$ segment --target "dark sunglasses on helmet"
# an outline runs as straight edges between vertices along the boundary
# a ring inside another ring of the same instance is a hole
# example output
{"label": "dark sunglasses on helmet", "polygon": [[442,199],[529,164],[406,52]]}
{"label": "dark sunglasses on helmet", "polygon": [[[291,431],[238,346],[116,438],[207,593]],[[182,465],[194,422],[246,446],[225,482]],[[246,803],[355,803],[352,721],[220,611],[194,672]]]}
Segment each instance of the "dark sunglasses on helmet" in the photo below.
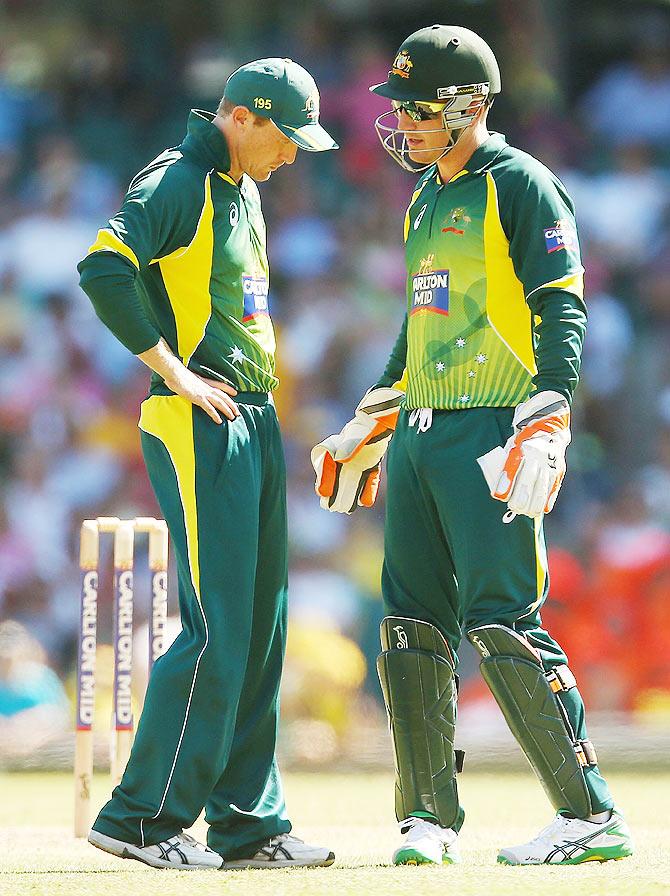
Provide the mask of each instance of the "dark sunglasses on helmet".
{"label": "dark sunglasses on helmet", "polygon": [[392,110],[398,115],[403,111],[414,121],[424,121],[436,118],[442,113],[449,104],[443,103],[416,101],[407,101],[391,100]]}

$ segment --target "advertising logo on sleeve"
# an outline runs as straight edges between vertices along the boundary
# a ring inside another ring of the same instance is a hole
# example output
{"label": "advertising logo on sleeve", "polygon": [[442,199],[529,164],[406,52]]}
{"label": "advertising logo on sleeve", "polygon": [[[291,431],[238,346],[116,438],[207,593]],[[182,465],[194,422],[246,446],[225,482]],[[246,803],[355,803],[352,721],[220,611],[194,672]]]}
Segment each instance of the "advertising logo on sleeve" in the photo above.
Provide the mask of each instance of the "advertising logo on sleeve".
{"label": "advertising logo on sleeve", "polygon": [[556,251],[576,246],[577,242],[576,232],[572,223],[568,221],[558,220],[550,227],[544,229],[544,236],[547,253],[552,253]]}
{"label": "advertising logo on sleeve", "polygon": [[247,274],[242,274],[242,281],[244,308],[243,311],[243,322],[260,315],[269,315],[268,300],[269,287],[267,278],[260,276],[254,276]]}
{"label": "advertising logo on sleeve", "polygon": [[423,311],[430,311],[447,315],[449,311],[449,270],[431,270],[434,256],[430,255],[420,261],[419,273],[412,275],[412,305],[410,311],[410,315]]}

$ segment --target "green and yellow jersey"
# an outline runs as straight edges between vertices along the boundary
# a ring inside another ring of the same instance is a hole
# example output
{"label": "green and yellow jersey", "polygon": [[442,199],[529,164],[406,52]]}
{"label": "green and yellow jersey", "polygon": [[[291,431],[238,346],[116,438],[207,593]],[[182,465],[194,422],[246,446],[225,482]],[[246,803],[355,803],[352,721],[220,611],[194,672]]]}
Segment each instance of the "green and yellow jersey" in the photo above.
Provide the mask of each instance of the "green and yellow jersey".
{"label": "green and yellow jersey", "polygon": [[529,155],[507,145],[502,135],[493,133],[475,152],[465,168],[446,183],[441,182],[437,166],[430,167],[417,184],[404,220],[407,274],[407,317],[381,384],[397,384],[406,390],[406,406],[454,409],[488,406],[515,406],[540,389],[555,389],[570,398],[577,382],[586,314],[583,298],[583,274],[572,204],[561,183],[546,167]]}
{"label": "green and yellow jersey", "polygon": [[[227,173],[231,161],[224,136],[212,122],[213,114],[193,110],[189,117],[187,134],[181,145],[160,155],[133,179],[119,212],[103,227],[79,267],[82,288],[88,293],[99,316],[128,348],[137,354],[155,345],[161,335],[186,366],[198,374],[229,381],[240,391],[271,391],[279,384],[275,374],[275,339],[268,308],[269,276],[265,228],[258,189],[254,181],[245,174],[238,185]],[[164,391],[162,378],[152,375],[152,391]]]}

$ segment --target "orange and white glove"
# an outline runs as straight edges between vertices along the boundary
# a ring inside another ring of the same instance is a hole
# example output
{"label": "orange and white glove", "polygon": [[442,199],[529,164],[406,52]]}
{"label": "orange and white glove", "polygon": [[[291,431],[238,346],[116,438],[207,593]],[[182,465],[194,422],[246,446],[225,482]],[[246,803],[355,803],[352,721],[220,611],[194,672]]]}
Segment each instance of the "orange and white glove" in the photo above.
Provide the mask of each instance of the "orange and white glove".
{"label": "orange and white glove", "polygon": [[503,522],[511,522],[518,513],[535,518],[552,510],[566,471],[565,454],[571,439],[569,403],[564,396],[555,391],[542,391],[516,407],[513,419],[513,434],[503,447],[497,447],[478,459],[493,498],[507,503],[508,510],[503,517]]}
{"label": "orange and white glove", "polygon": [[344,426],[340,433],[330,436],[312,449],[311,461],[316,473],[315,491],[320,498],[320,506],[329,511],[351,514],[359,506],[373,506],[379,487],[381,461],[394,432],[401,402],[405,392],[391,388],[381,387],[370,390],[363,398],[356,409],[354,418]]}

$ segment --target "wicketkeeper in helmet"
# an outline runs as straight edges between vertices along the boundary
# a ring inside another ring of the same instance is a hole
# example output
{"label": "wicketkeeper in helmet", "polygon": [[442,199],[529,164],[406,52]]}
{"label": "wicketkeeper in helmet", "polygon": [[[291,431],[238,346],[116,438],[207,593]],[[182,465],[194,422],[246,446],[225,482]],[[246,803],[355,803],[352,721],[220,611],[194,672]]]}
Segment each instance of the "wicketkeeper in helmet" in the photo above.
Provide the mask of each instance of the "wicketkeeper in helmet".
{"label": "wicketkeeper in helmet", "polygon": [[407,274],[407,314],[384,374],[362,399],[351,422],[312,451],[322,507],[347,514],[375,500],[382,457],[388,449],[388,489],[382,586],[385,605],[378,670],[390,721],[396,764],[396,811],[404,841],[392,858],[396,864],[457,862],[457,837],[464,818],[455,781],[462,757],[454,748],[457,693],[457,652],[464,633],[481,656],[481,672],[556,811],[556,819],[530,842],[501,849],[497,861],[507,864],[576,863],[620,858],[632,854],[631,836],[601,774],[585,724],[583,703],[563,650],[542,626],[540,613],[549,586],[542,516],[553,508],[565,470],[565,453],[570,440],[570,403],[577,383],[586,321],[581,263],[572,203],[560,181],[535,158],[508,145],[503,135],[487,130],[487,114],[502,85],[493,50],[476,34],[462,27],[434,25],[411,34],[399,48],[386,81],[370,90],[389,99],[392,108],[375,122],[383,146],[404,169],[420,174],[404,220]]}

